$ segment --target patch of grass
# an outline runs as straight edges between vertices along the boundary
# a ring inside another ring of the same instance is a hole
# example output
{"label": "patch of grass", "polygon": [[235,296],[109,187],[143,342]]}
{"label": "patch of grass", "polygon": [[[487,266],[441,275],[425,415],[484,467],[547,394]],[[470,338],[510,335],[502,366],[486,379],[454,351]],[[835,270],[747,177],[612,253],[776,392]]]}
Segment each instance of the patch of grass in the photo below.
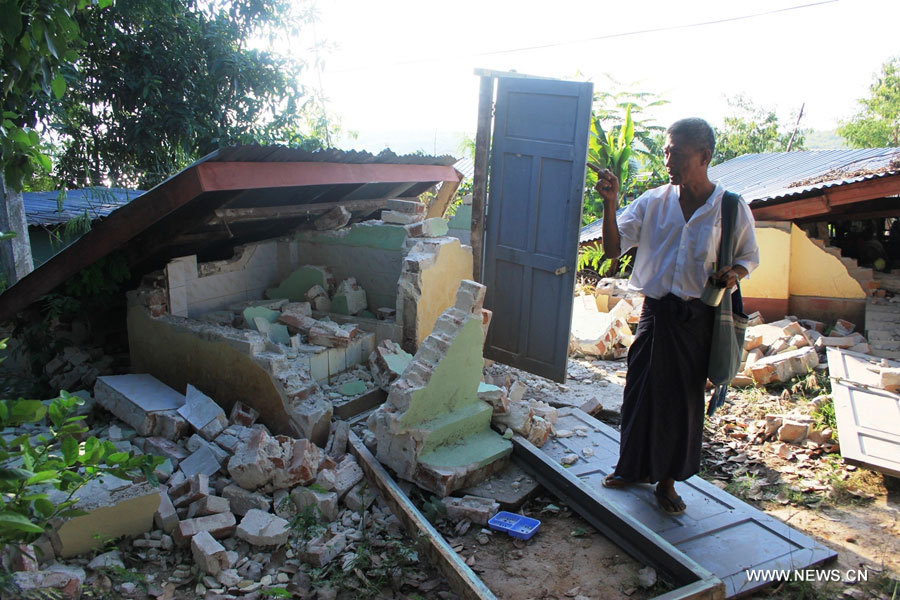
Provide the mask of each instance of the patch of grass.
{"label": "patch of grass", "polygon": [[302,540],[308,540],[324,533],[327,528],[326,525],[319,520],[318,515],[319,511],[317,507],[313,505],[309,505],[295,515],[291,520],[289,526],[292,531]]}
{"label": "patch of grass", "polygon": [[778,599],[801,600],[836,600],[840,595],[833,586],[825,585],[816,586],[813,582],[806,581],[791,580],[782,583],[773,593],[772,597]]}
{"label": "patch of grass", "polygon": [[813,410],[812,415],[817,429],[832,428],[832,438],[837,441],[838,439],[838,434],[836,418],[833,400],[830,397],[820,404]]}

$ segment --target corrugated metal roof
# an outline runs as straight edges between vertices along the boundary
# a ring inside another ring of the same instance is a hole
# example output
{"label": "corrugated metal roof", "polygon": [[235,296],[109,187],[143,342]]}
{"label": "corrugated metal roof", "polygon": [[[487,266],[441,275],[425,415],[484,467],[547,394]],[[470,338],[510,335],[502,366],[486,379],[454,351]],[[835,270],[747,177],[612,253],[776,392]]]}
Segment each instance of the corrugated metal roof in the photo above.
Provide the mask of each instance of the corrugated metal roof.
{"label": "corrugated metal roof", "polygon": [[462,158],[453,165],[456,170],[463,174],[463,179],[472,179],[474,175],[474,163],[473,159],[469,158]]}
{"label": "corrugated metal roof", "polygon": [[721,182],[728,190],[741,194],[749,204],[806,195],[811,191],[850,184],[900,172],[900,148],[873,148],[853,150],[821,150],[752,154],[740,156],[710,168],[709,173],[710,180]]}
{"label": "corrugated metal roof", "polygon": [[458,160],[449,155],[435,156],[416,154],[398,155],[387,149],[376,155],[366,151],[331,149],[324,149],[312,151],[282,146],[243,145],[221,148],[198,160],[195,164],[208,161],[215,162],[321,162],[355,164],[397,164],[451,166]]}
{"label": "corrugated metal roof", "polygon": [[28,226],[47,226],[61,224],[86,213],[91,220],[107,216],[118,208],[130,202],[145,192],[138,190],[134,190],[122,188],[91,187],[65,191],[23,192],[23,200]]}

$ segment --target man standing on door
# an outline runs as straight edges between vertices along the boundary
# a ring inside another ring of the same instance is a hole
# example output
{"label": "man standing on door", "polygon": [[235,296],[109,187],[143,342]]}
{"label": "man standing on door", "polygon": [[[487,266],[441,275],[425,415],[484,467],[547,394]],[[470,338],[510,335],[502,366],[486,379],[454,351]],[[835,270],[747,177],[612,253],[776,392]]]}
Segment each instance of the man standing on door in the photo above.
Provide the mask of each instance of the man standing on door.
{"label": "man standing on door", "polygon": [[712,128],[703,119],[691,118],[677,121],[666,131],[665,162],[671,182],[642,194],[617,217],[619,182],[613,172],[588,165],[599,174],[596,188],[604,201],[603,246],[607,257],[616,257],[636,246],[637,253],[629,286],[646,296],[634,343],[629,350],[622,416],[620,454],[616,469],[602,482],[606,487],[621,488],[633,483],[657,483],[655,493],[660,508],[670,514],[682,514],[686,505],[674,488],[675,481],[682,481],[699,472],[704,413],[704,398],[713,322],[713,309],[699,300],[710,275],[730,288],[757,267],[759,260],[752,214],[743,199],[739,201],[734,232],[734,264],[715,266],[721,235],[721,207],[724,188],[708,180],[707,170],[716,144]]}

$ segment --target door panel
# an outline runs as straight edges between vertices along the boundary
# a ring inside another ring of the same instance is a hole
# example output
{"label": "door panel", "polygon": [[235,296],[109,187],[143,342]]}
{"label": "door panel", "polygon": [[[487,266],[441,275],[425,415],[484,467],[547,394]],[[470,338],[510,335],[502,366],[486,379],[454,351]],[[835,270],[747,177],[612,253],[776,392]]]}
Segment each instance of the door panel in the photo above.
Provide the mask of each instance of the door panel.
{"label": "door panel", "polygon": [[592,84],[541,79],[499,78],[491,155],[491,174],[484,241],[484,283],[488,286],[485,304],[494,314],[485,347],[485,357],[561,382],[565,379],[578,239],[580,223],[592,93]]}

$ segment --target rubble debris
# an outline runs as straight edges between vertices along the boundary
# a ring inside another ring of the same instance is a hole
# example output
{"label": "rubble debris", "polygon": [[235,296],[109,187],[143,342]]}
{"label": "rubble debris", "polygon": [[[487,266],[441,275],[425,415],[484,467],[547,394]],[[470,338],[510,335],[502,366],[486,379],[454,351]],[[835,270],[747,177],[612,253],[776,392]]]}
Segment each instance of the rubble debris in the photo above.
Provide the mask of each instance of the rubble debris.
{"label": "rubble debris", "polygon": [[236,520],[232,512],[227,512],[181,520],[172,535],[174,542],[180,546],[185,546],[189,544],[192,537],[201,532],[208,532],[213,538],[220,539],[229,537],[235,532]]}
{"label": "rubble debris", "polygon": [[489,519],[493,516],[500,510],[500,504],[493,499],[469,495],[460,498],[452,497],[445,498],[443,502],[446,508],[448,518],[455,520],[467,519],[472,522],[483,526],[487,526]]}
{"label": "rubble debris", "polygon": [[355,315],[366,309],[368,305],[366,293],[364,289],[358,285],[356,279],[351,277],[341,281],[331,299],[331,311],[335,313],[347,315]]}
{"label": "rubble debris", "polygon": [[315,285],[308,289],[304,296],[311,305],[314,310],[321,312],[331,312],[331,301],[325,289],[320,285]]}
{"label": "rubble debris", "polygon": [[[86,514],[54,522],[50,538],[55,555],[62,557],[70,557],[87,552],[95,548],[99,539],[112,539],[128,535],[136,535],[152,530],[154,517],[161,502],[160,494],[156,488],[147,482],[136,483],[108,476],[90,482],[75,493],[78,502],[77,507]],[[50,495],[50,501],[59,502],[67,499],[68,494],[54,490]]]}
{"label": "rubble debris", "polygon": [[344,207],[339,205],[316,218],[313,224],[317,231],[336,230],[346,226],[349,222],[352,216],[351,212]]}
{"label": "rubble debris", "polygon": [[45,570],[14,572],[11,579],[16,587],[28,597],[44,597],[43,591],[47,590],[47,597],[57,597],[69,600],[76,600],[81,597],[83,583],[86,577],[84,570],[78,567],[57,564],[48,566]]}
{"label": "rubble debris", "polygon": [[819,358],[814,348],[810,347],[805,347],[800,349],[784,352],[763,358],[755,362],[750,368],[750,373],[757,384],[767,384],[775,382],[786,382],[798,375],[805,375],[819,364]]}
{"label": "rubble debris", "polygon": [[115,361],[114,357],[104,354],[102,348],[90,347],[67,346],[63,350],[44,365],[44,372],[52,389],[64,389],[69,390],[81,387],[92,388],[98,376],[112,374]]}
{"label": "rubble debris", "polygon": [[337,519],[338,513],[338,494],[333,491],[318,490],[311,487],[298,486],[291,491],[290,497],[300,515],[309,507],[313,507],[318,515],[324,520],[331,521]]}
{"label": "rubble debris", "polygon": [[254,546],[280,546],[287,542],[289,534],[288,521],[276,515],[256,509],[250,509],[235,530],[235,535]]}
{"label": "rubble debris", "polygon": [[245,427],[250,427],[255,423],[259,416],[259,412],[255,409],[246,405],[239,401],[238,401],[233,404],[229,417],[229,423],[241,425]]}
{"label": "rubble debris", "polygon": [[130,374],[98,377],[94,389],[94,397],[98,403],[137,431],[142,436],[158,436],[170,439],[178,439],[188,432],[188,423],[177,411],[185,402],[185,397],[152,376],[145,374]]}
{"label": "rubble debris", "polygon": [[344,549],[347,543],[346,536],[342,533],[334,533],[330,531],[326,531],[325,533],[309,541],[306,546],[305,550],[299,553],[300,559],[317,567],[322,567],[326,565],[336,558]]}
{"label": "rubble debris", "polygon": [[473,281],[465,280],[459,286],[455,305],[443,313],[401,377],[391,385],[387,401],[369,417],[368,426],[376,434],[378,459],[392,468],[399,476],[443,497],[457,489],[473,485],[504,466],[512,449],[511,443],[490,429],[491,407],[477,398],[477,389],[482,377],[483,359],[481,352],[484,340],[482,309],[485,287]]}
{"label": "rubble debris", "polygon": [[178,408],[178,413],[187,420],[200,436],[207,440],[211,440],[220,434],[228,425],[228,421],[223,410],[216,402],[189,383],[185,395],[185,404]]}
{"label": "rubble debris", "polygon": [[335,347],[346,348],[355,339],[360,335],[360,331],[356,325],[352,324],[340,325],[329,320],[319,320],[309,331],[309,342],[316,345],[328,347]]}
{"label": "rubble debris", "polygon": [[506,389],[492,384],[480,383],[478,389],[478,398],[492,406],[494,414],[504,414],[508,412],[508,405],[509,401]]}
{"label": "rubble debris", "polygon": [[[309,293],[312,288],[318,288],[317,294],[324,295],[327,301],[329,290],[334,289],[335,279],[330,268],[326,266],[316,265],[304,265],[294,271],[276,287],[266,290],[266,298],[286,298],[292,302],[302,302],[309,299]],[[311,304],[315,309],[315,303]]]}
{"label": "rubble debris", "polygon": [[608,312],[600,312],[593,296],[577,296],[574,301],[570,344],[570,353],[587,356],[594,356],[606,359],[617,359],[625,356],[633,340],[633,335],[628,324],[628,316],[633,312],[633,307],[627,299],[622,299]]}
{"label": "rubble debris", "polygon": [[369,363],[370,369],[379,387],[387,391],[391,383],[400,377],[413,359],[412,355],[406,352],[397,344],[390,340],[386,339],[380,342],[373,353],[369,357]]}
{"label": "rubble debris", "polygon": [[215,575],[221,571],[230,568],[232,565],[225,547],[220,543],[207,531],[202,531],[192,537],[190,543],[192,555],[195,563],[203,572],[211,575]]}
{"label": "rubble debris", "polygon": [[278,310],[273,310],[263,306],[252,306],[244,309],[242,313],[245,323],[250,327],[264,334],[268,329],[268,324],[274,323],[281,314]]}

